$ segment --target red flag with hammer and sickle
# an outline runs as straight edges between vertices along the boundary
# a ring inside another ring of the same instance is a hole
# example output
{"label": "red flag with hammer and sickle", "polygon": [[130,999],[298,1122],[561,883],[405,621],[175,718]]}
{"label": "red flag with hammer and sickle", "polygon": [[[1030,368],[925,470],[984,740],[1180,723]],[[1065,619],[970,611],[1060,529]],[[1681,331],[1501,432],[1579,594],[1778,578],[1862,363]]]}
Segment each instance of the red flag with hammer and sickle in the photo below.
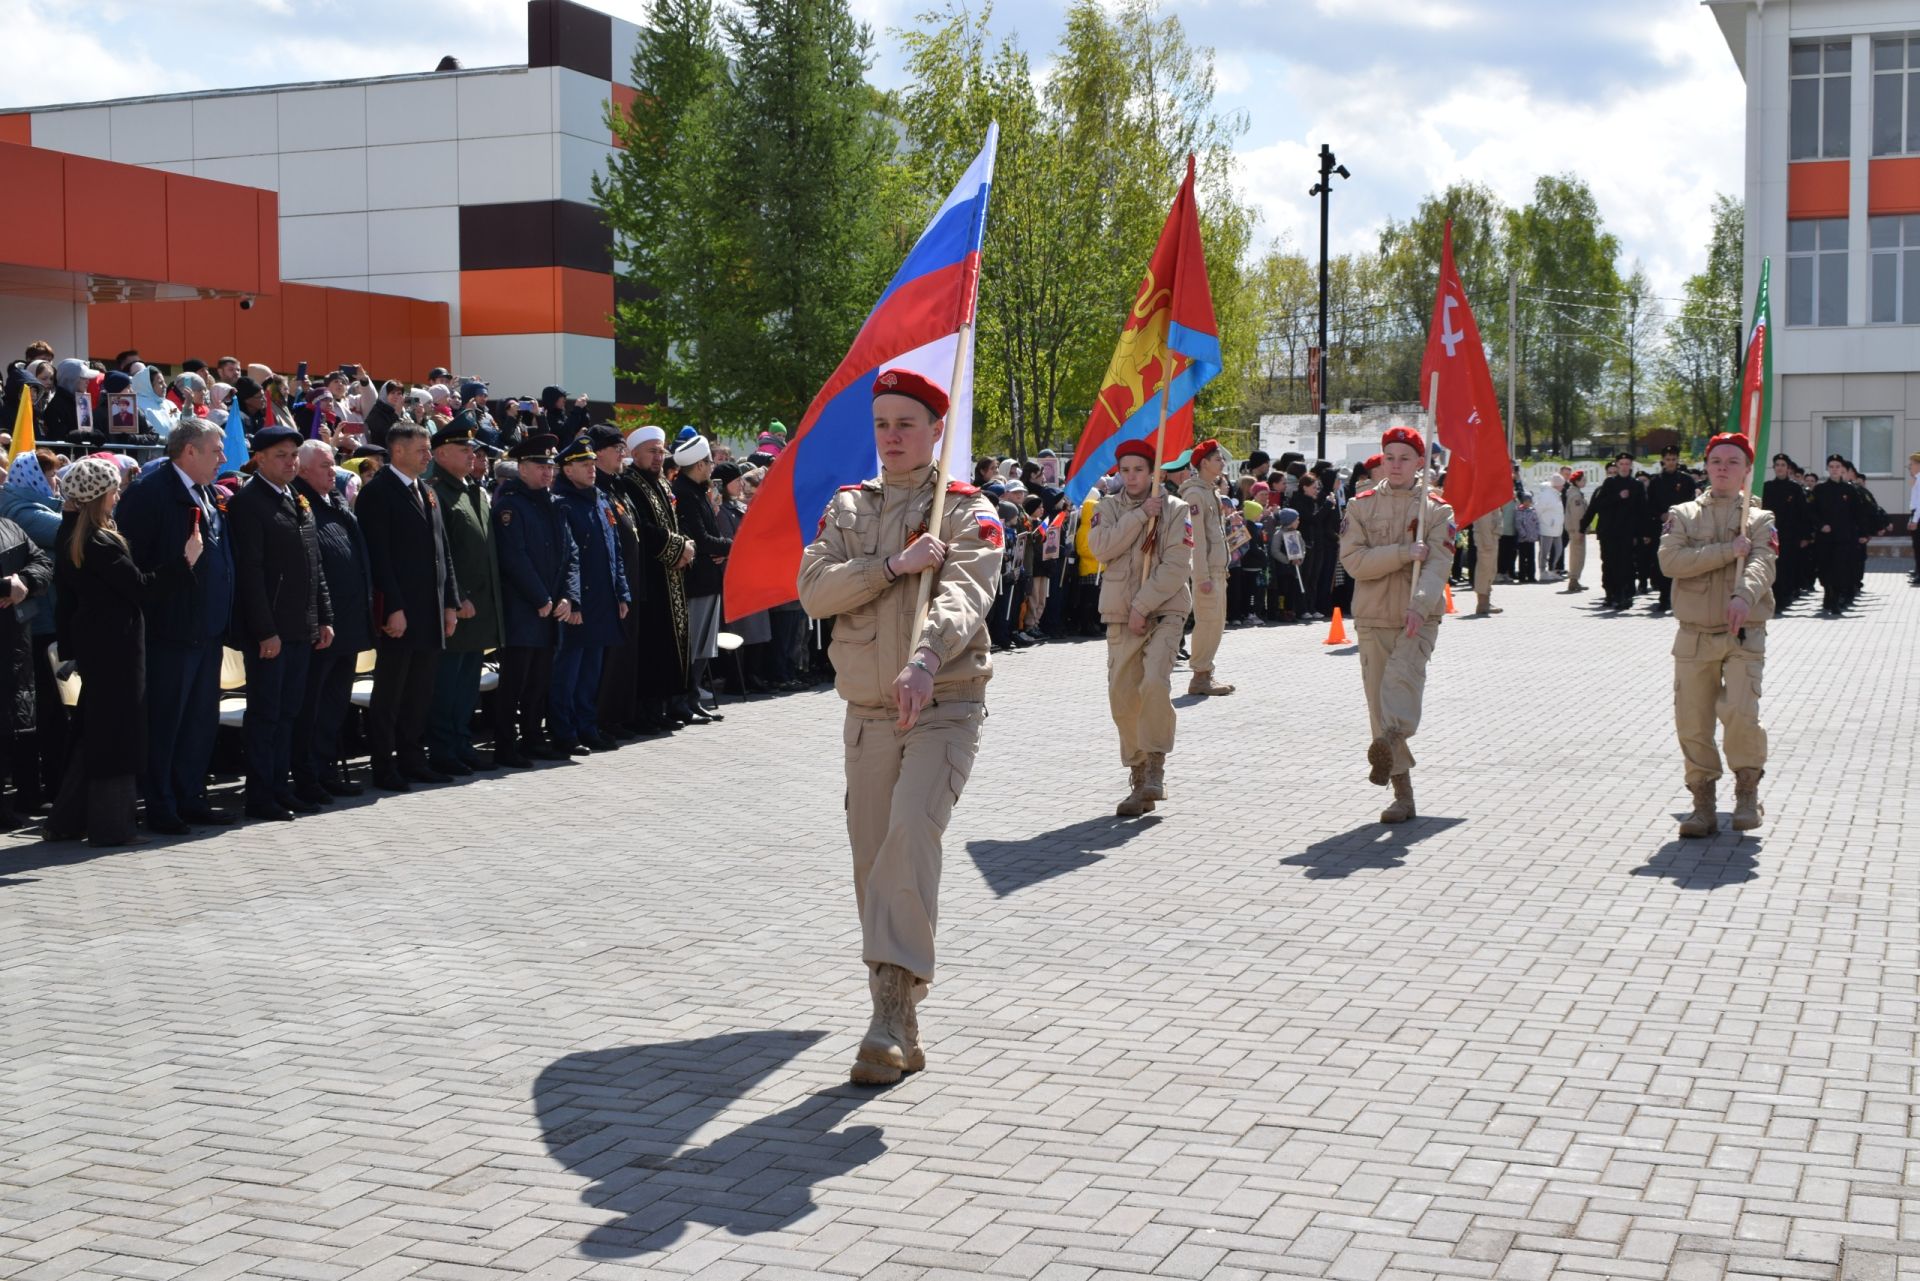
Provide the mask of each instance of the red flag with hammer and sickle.
{"label": "red flag with hammer and sickle", "polygon": [[1512,465],[1496,394],[1480,334],[1454,261],[1450,219],[1446,225],[1438,290],[1420,375],[1419,394],[1433,421],[1433,437],[1449,452],[1444,495],[1460,528],[1513,500]]}

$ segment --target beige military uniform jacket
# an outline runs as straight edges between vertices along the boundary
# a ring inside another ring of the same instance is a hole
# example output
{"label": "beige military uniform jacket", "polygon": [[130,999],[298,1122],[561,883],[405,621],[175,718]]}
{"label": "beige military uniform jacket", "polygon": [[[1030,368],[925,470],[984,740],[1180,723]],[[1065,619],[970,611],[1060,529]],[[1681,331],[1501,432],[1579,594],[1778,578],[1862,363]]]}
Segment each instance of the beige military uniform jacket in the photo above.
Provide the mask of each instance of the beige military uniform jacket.
{"label": "beige military uniform jacket", "polygon": [[[1431,489],[1420,485],[1397,491],[1383,484],[1359,493],[1347,505],[1339,543],[1340,563],[1354,583],[1352,615],[1357,625],[1403,627],[1410,608],[1427,618],[1444,613],[1444,589],[1458,536],[1451,508]],[[1428,559],[1422,564],[1412,559],[1417,520],[1428,549]]]}
{"label": "beige military uniform jacket", "polygon": [[[941,658],[932,693],[935,701],[982,701],[991,672],[990,645],[985,621],[998,585],[1006,535],[990,503],[974,487],[956,482],[938,483],[938,467],[928,466],[900,485],[877,478],[843,489],[830,501],[814,541],[804,551],[798,578],[799,602],[810,617],[834,620],[829,655],[836,674],[836,690],[857,715],[891,718],[897,715],[892,685],[907,661],[924,646]],[[917,636],[912,634],[920,574],[887,575],[886,561],[932,525],[938,500],[937,534],[949,547],[934,587],[927,621]]]}
{"label": "beige military uniform jacket", "polygon": [[1567,534],[1572,535],[1578,534],[1589,508],[1589,500],[1583,491],[1576,485],[1569,483],[1561,490],[1565,513],[1565,529]]}
{"label": "beige military uniform jacket", "polygon": [[1190,509],[1182,499],[1166,496],[1150,567],[1143,578],[1141,549],[1149,521],[1141,502],[1121,492],[1106,496],[1095,510],[1088,527],[1088,548],[1104,566],[1099,599],[1100,618],[1107,623],[1126,623],[1134,610],[1149,618],[1176,613],[1183,617],[1191,611],[1190,575],[1195,541]]}
{"label": "beige military uniform jacket", "polygon": [[1700,498],[1677,505],[1668,512],[1657,553],[1661,572],[1673,579],[1672,613],[1683,626],[1711,632],[1727,631],[1725,611],[1729,599],[1738,595],[1749,603],[1748,627],[1763,625],[1775,614],[1772,591],[1778,547],[1773,514],[1754,503],[1749,506],[1745,533],[1753,545],[1743,569],[1731,543],[1739,527],[1740,497],[1722,498],[1709,491]]}
{"label": "beige military uniform jacket", "polygon": [[1218,492],[1195,475],[1190,477],[1180,488],[1180,497],[1191,507],[1194,541],[1192,555],[1192,577],[1195,582],[1214,581],[1217,589],[1224,589],[1229,563],[1224,516]]}

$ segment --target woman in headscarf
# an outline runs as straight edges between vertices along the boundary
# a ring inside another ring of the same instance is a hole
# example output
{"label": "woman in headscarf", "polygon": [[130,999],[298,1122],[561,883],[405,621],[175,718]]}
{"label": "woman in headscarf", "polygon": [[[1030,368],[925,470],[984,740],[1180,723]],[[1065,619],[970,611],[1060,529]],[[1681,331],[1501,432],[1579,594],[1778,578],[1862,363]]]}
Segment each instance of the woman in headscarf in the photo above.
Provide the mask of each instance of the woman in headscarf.
{"label": "woman in headscarf", "polygon": [[157,368],[136,362],[127,371],[136,400],[142,431],[164,438],[169,435],[180,415],[180,410],[167,398],[165,377]]}
{"label": "woman in headscarf", "polygon": [[231,385],[225,382],[215,382],[211,388],[204,417],[217,425],[224,426],[229,413],[229,405],[234,389]]}
{"label": "woman in headscarf", "polygon": [[82,458],[68,467],[62,485],[67,508],[59,531],[54,568],[58,606],[57,629],[61,659],[74,664],[82,681],[75,721],[79,736],[43,834],[50,840],[88,838],[96,847],[135,843],[135,779],[146,755],[145,627],[141,605],[187,586],[204,545],[197,526],[187,537],[180,556],[165,561],[151,574],[138,568],[112,518],[121,494],[120,469],[99,458]]}
{"label": "woman in headscarf", "polygon": [[181,416],[191,416],[206,417],[209,407],[206,379],[199,373],[188,371],[178,375],[173,379],[174,398],[179,406]]}
{"label": "woman in headscarf", "polygon": [[[67,439],[82,429],[79,401],[88,394],[87,386],[91,372],[85,362],[75,358],[66,358],[57,362],[54,371],[54,387],[42,418],[40,433],[45,439],[57,441]],[[91,425],[91,405],[87,405],[87,426]]]}

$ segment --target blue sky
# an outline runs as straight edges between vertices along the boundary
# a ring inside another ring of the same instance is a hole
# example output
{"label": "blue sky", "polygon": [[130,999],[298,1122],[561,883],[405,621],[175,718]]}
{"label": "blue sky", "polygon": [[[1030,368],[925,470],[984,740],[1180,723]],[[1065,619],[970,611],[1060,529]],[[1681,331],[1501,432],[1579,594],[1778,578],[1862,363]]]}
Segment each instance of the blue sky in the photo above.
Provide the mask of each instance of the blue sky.
{"label": "blue sky", "polygon": [[[1461,177],[1486,182],[1510,203],[1522,203],[1541,173],[1572,171],[1589,180],[1608,226],[1666,295],[1703,264],[1712,195],[1741,190],[1744,87],[1713,19],[1695,0],[1611,0],[1602,6],[1550,0],[1169,0],[1194,40],[1217,49],[1221,106],[1245,111],[1250,125],[1239,144],[1240,184],[1260,216],[1259,241],[1317,250],[1317,212],[1309,196],[1320,142],[1330,143],[1355,177],[1335,188],[1335,251],[1371,246],[1385,220],[1410,213],[1422,195]],[[59,7],[39,6],[9,21],[13,48],[60,52],[17,60],[0,88],[0,107],[150,93],[427,70],[446,52],[475,67],[524,60],[525,0],[171,0],[162,11],[117,0],[82,0]],[[1065,0],[1000,0],[994,26],[1017,33],[1038,66],[1046,61],[1059,31]],[[928,0],[851,0],[877,34],[876,82],[892,87],[902,80],[890,30],[910,23]],[[643,0],[598,0],[596,7],[643,22]]]}

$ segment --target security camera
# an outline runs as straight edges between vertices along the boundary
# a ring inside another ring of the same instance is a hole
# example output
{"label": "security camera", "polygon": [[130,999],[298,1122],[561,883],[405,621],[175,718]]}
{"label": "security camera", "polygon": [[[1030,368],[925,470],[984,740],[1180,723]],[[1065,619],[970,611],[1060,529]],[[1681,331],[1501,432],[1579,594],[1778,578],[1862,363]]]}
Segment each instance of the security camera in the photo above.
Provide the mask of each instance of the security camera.
{"label": "security camera", "polygon": [[240,299],[239,306],[242,310],[251,310],[254,305],[254,300],[252,296],[244,296]]}

